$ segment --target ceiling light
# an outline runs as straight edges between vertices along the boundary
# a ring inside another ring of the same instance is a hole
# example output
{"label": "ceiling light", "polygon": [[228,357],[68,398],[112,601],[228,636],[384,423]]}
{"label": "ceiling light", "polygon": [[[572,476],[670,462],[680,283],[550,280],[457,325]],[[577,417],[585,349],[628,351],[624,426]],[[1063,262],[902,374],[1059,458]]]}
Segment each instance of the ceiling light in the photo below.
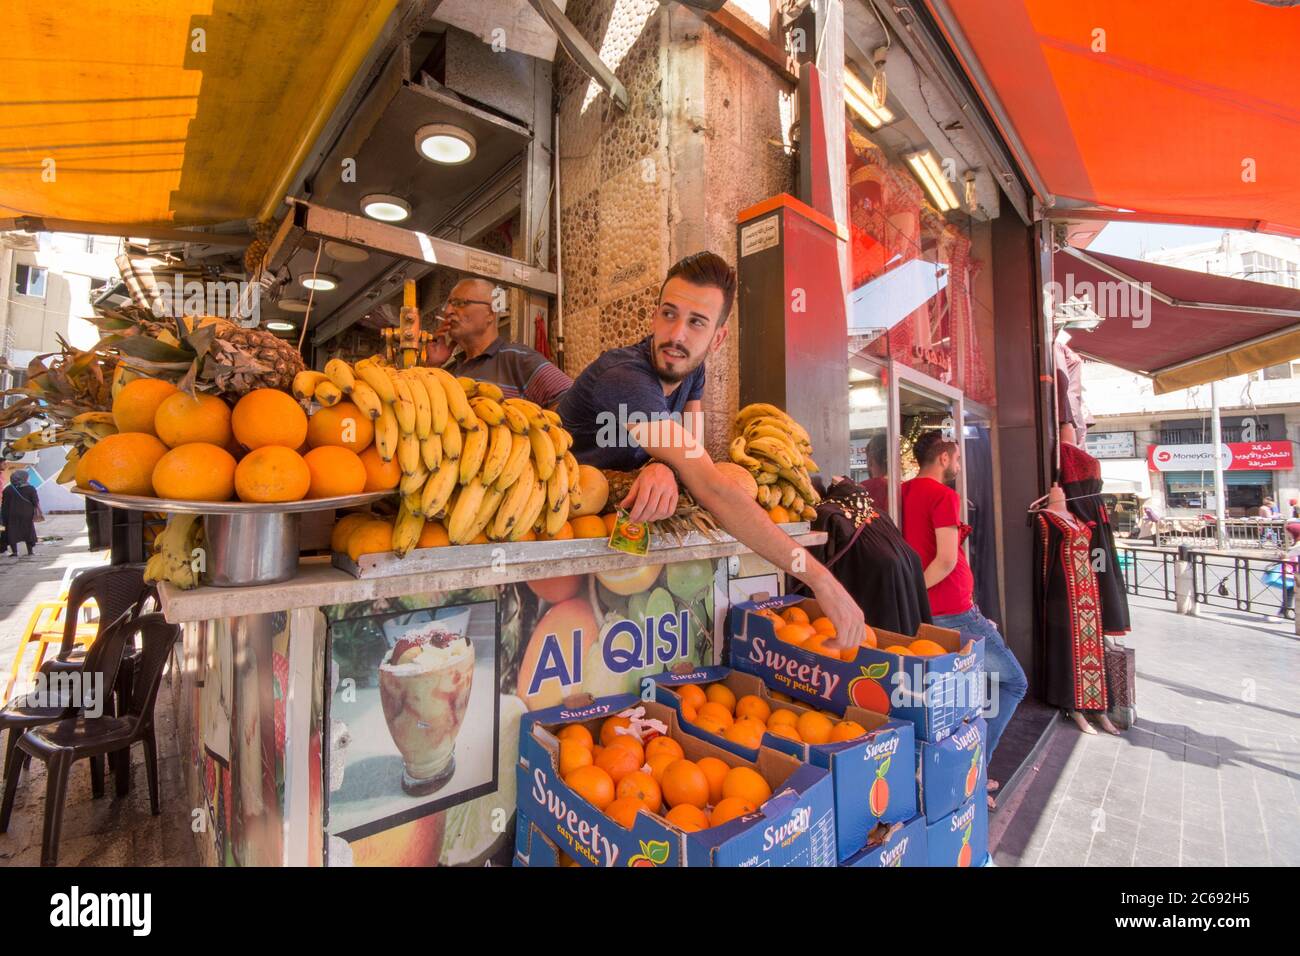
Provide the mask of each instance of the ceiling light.
{"label": "ceiling light", "polygon": [[362,248],[328,240],[324,246],[324,252],[331,260],[346,262],[359,262],[367,260],[369,256],[368,251]]}
{"label": "ceiling light", "polygon": [[415,134],[415,144],[418,152],[424,157],[434,162],[446,165],[454,165],[463,163],[473,158],[476,153],[476,141],[468,131],[451,124],[432,124],[421,127]]}
{"label": "ceiling light", "polygon": [[274,332],[291,331],[295,328],[294,324],[282,321],[269,321],[266,326],[267,329]]}
{"label": "ceiling light", "polygon": [[327,273],[312,273],[300,276],[299,281],[302,286],[310,290],[325,292],[336,289],[339,283],[338,277]]}
{"label": "ceiling light", "polygon": [[904,156],[931,199],[941,212],[947,212],[959,207],[959,201],[951,185],[942,170],[931,149],[909,153]]}
{"label": "ceiling light", "polygon": [[844,95],[846,104],[873,129],[877,129],[886,124],[894,121],[895,116],[874,93],[861,82],[849,69],[844,73],[845,85]]}
{"label": "ceiling light", "polygon": [[282,298],[276,304],[282,311],[305,313],[309,304],[304,299],[296,298]]}
{"label": "ceiling light", "polygon": [[400,222],[410,217],[411,207],[409,203],[400,197],[394,195],[377,193],[364,196],[361,202],[361,207],[364,214],[376,220],[387,222]]}

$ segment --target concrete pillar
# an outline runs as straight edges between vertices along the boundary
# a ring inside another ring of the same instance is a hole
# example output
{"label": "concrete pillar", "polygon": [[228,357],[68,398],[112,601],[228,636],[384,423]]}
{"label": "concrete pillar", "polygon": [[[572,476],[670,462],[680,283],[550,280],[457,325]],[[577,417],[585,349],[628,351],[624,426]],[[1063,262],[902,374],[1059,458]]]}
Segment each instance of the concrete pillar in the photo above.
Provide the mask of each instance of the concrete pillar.
{"label": "concrete pillar", "polygon": [[1195,599],[1195,583],[1194,570],[1191,551],[1187,546],[1180,546],[1175,563],[1175,608],[1177,613],[1193,616],[1198,614],[1197,603]]}

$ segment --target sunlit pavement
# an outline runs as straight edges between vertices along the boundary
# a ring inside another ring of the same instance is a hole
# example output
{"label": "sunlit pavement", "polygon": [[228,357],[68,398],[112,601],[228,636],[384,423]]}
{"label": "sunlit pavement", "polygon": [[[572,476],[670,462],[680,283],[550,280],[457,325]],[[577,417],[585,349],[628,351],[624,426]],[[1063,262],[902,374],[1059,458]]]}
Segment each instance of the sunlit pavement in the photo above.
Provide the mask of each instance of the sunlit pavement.
{"label": "sunlit pavement", "polygon": [[[164,678],[156,708],[162,815],[150,815],[142,748],[133,746],[131,791],[126,798],[115,798],[112,777],[107,778],[105,797],[92,801],[88,761],[77,761],[70,775],[59,856],[60,865],[99,866],[197,865],[197,856],[190,828],[191,813],[183,795],[169,680]],[[34,556],[0,557],[0,680],[7,681],[11,659],[36,602],[56,599],[65,568],[106,561],[106,554],[88,552],[83,515],[52,515],[37,527],[41,537],[62,539],[38,543]],[[39,865],[46,783],[44,765],[35,760],[22,778],[8,832],[0,835],[0,866]],[[15,693],[21,692],[34,653],[30,646]]]}
{"label": "sunlit pavement", "polygon": [[1170,604],[1138,597],[1133,604],[1133,631],[1126,643],[1136,648],[1138,721],[1123,737],[1081,735],[1072,724],[1058,723],[1029,780],[994,816],[990,833],[998,865],[1093,866],[1300,866],[1300,643],[1292,622],[1219,612],[1201,618],[1174,614]]}

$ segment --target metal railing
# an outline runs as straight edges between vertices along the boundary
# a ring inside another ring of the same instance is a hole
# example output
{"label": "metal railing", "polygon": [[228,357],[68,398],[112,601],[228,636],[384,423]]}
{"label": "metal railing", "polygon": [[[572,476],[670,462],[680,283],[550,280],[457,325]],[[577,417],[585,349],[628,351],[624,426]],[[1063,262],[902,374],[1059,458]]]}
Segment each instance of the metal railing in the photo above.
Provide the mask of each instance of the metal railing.
{"label": "metal railing", "polygon": [[1178,565],[1181,560],[1189,563],[1194,601],[1199,604],[1279,617],[1294,618],[1297,566],[1278,555],[1260,556],[1196,550],[1184,547],[1176,551],[1146,547],[1136,547],[1117,541],[1117,557],[1127,593],[1171,601],[1176,599]]}
{"label": "metal railing", "polygon": [[[1229,518],[1225,520],[1225,537],[1228,549],[1270,550],[1275,551],[1286,547],[1289,542],[1287,523],[1293,518]],[[1157,523],[1153,543],[1158,547],[1174,547],[1185,545],[1201,548],[1214,547],[1217,542],[1214,519],[1204,518],[1164,519]]]}

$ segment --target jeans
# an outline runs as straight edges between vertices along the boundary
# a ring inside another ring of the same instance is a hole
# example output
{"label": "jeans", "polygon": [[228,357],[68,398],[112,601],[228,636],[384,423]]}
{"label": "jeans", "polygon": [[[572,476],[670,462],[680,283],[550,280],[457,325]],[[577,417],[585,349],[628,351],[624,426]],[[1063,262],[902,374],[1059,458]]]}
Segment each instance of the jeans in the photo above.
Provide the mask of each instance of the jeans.
{"label": "jeans", "polygon": [[995,713],[986,714],[988,729],[988,758],[992,758],[1001,736],[1020,701],[1027,695],[1028,683],[1023,668],[1007,646],[996,625],[981,614],[977,606],[973,605],[971,609],[960,614],[934,616],[933,625],[958,630],[965,638],[982,638],[985,646],[985,672],[996,677],[997,699]]}

